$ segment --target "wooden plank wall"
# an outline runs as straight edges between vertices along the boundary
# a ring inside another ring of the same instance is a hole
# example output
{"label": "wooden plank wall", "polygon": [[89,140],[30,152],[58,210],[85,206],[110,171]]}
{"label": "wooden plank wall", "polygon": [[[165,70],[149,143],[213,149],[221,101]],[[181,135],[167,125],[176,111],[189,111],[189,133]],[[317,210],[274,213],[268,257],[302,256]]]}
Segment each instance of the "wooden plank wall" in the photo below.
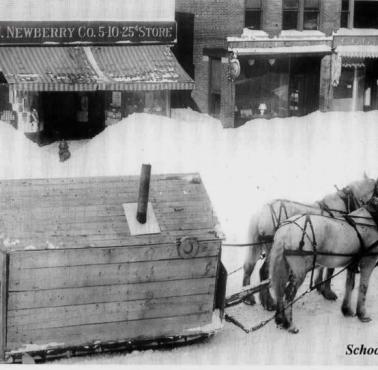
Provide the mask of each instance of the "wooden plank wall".
{"label": "wooden plank wall", "polygon": [[215,281],[220,249],[220,241],[201,242],[198,255],[192,259],[179,259],[176,244],[165,244],[152,246],[91,248],[58,250],[18,251],[9,254],[9,280],[7,330],[7,350],[17,350],[24,344],[43,344],[56,343],[70,345],[77,345],[97,341],[108,341],[124,339],[139,339],[182,334],[185,329],[208,324],[211,320],[215,290]]}
{"label": "wooden plank wall", "polygon": [[[221,244],[215,229],[217,221],[204,187],[197,175],[170,175],[166,176],[151,176],[150,199],[162,233],[131,237],[122,204],[137,202],[139,177],[120,177],[0,181],[0,235],[9,254],[7,325],[7,350],[17,350],[24,344],[43,344],[78,345],[100,341],[138,339],[182,334],[185,329],[208,324],[212,316],[216,276]],[[194,235],[200,242],[199,251],[195,258],[183,259],[178,255],[177,238]]]}
{"label": "wooden plank wall", "polygon": [[201,239],[214,239],[214,227],[217,221],[205,190],[200,181],[193,181],[187,176],[156,176],[151,179],[150,199],[162,232],[156,235],[131,237],[122,206],[123,203],[132,203],[137,201],[138,177],[111,178],[30,180],[10,181],[0,181],[0,232],[11,241],[16,241],[11,249],[34,248],[38,249],[54,247],[61,248],[70,248],[151,244],[175,242],[178,236],[196,236]]}

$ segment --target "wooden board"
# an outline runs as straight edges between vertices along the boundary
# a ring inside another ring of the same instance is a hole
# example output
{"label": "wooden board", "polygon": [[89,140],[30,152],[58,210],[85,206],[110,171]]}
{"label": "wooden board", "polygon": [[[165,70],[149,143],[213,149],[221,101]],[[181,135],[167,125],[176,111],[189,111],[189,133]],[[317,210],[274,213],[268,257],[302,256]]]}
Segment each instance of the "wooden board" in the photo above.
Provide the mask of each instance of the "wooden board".
{"label": "wooden board", "polygon": [[14,330],[9,330],[8,335],[7,350],[17,350],[29,344],[36,344],[45,345],[51,343],[70,346],[81,345],[98,341],[112,341],[129,339],[130,340],[138,340],[160,338],[168,336],[195,334],[187,329],[211,323],[212,312],[205,312],[188,315],[173,317],[109,323],[78,326],[67,326],[58,330],[54,328],[25,330],[21,332]]}
{"label": "wooden board", "polygon": [[56,248],[63,249],[67,248],[72,249],[92,247],[109,247],[124,246],[122,247],[145,245],[174,244],[181,236],[194,236],[200,241],[210,241],[215,240],[220,241],[216,232],[212,229],[202,229],[200,230],[179,230],[166,232],[161,234],[140,236],[131,236],[126,233],[109,233],[98,235],[46,235],[44,239],[42,235],[17,237],[9,239],[17,244],[11,246],[12,250],[24,251],[26,249],[38,250],[39,249],[47,249],[52,245]]}
{"label": "wooden board", "polygon": [[170,317],[209,311],[212,309],[213,297],[209,295],[193,295],[187,296],[150,299],[130,301],[110,302],[59,307],[28,309],[9,311],[7,320],[8,324],[8,330],[14,330],[20,332],[31,329],[35,329],[54,328],[59,329],[66,326],[85,325],[90,324],[139,320],[151,318]]}
{"label": "wooden board", "polygon": [[146,262],[127,263],[73,266],[35,269],[21,269],[9,271],[9,291],[20,291],[63,288],[88,287],[92,286],[139,283],[157,281],[166,281],[182,279],[190,279],[211,277],[215,277],[216,273],[218,259],[213,257],[182,260],[169,260]]}
{"label": "wooden board", "polygon": [[128,301],[159,298],[176,297],[199,294],[210,295],[214,296],[215,286],[215,280],[213,276],[209,278],[179,280],[159,282],[153,282],[134,284],[123,284],[119,285],[69,288],[57,289],[47,289],[36,291],[32,291],[10,292],[8,299],[8,311],[36,308],[58,307],[67,306],[82,305],[94,303]]}
{"label": "wooden board", "polygon": [[[60,267],[77,266],[101,264],[114,264],[135,262],[180,259],[176,244],[160,244],[158,245],[143,245],[123,247],[89,248],[74,249],[38,250],[23,251],[10,253],[9,262],[9,267],[12,273],[19,270],[33,269],[51,267]],[[195,257],[215,257],[219,255],[220,249],[220,241],[211,241],[207,242],[200,242],[198,253]]]}

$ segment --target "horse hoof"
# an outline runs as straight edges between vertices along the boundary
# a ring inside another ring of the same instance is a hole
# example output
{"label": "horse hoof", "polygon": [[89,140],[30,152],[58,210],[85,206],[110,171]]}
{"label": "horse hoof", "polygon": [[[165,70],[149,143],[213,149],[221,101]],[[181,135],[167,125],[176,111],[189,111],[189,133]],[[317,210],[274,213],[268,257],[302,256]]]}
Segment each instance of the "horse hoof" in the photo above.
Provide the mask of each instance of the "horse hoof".
{"label": "horse hoof", "polygon": [[265,310],[269,311],[273,311],[276,310],[276,304],[272,297],[269,295],[260,295],[260,300],[261,304]]}
{"label": "horse hoof", "polygon": [[299,331],[299,329],[295,327],[291,327],[288,329],[289,333],[293,334],[297,334]]}
{"label": "horse hoof", "polygon": [[250,296],[249,296],[243,299],[243,304],[244,302],[247,306],[248,305],[252,306],[256,304],[255,298],[252,296],[254,295]]}
{"label": "horse hoof", "polygon": [[358,319],[362,322],[366,323],[372,321],[372,319],[370,317],[366,316],[358,316]]}
{"label": "horse hoof", "polygon": [[325,290],[321,291],[321,293],[326,300],[330,300],[332,301],[337,300],[338,297],[337,296],[332,290]]}
{"label": "horse hoof", "polygon": [[342,312],[345,317],[351,317],[355,316],[355,314],[352,310],[351,308],[342,306]]}

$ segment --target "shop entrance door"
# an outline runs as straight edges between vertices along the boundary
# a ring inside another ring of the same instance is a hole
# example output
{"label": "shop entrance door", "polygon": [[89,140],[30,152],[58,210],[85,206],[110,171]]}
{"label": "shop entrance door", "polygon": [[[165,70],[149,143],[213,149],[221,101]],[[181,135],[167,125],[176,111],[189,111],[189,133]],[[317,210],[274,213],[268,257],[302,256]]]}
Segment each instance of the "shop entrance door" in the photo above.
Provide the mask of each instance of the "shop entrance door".
{"label": "shop entrance door", "polygon": [[319,109],[320,74],[320,58],[293,58],[291,62],[290,84],[289,95],[289,111],[291,116],[303,116]]}
{"label": "shop entrance door", "polygon": [[104,99],[104,92],[98,92],[91,93],[61,92],[47,93],[42,93],[41,99],[43,108],[44,130],[44,134],[49,137],[56,140],[62,139],[71,140],[88,138],[92,137],[102,130],[105,126]]}

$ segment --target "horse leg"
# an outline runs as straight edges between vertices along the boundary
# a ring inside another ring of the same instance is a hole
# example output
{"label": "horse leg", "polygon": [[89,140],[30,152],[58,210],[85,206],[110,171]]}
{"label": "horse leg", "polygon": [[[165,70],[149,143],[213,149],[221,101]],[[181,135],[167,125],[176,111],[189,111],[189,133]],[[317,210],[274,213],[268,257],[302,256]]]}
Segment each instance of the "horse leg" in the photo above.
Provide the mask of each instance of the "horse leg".
{"label": "horse leg", "polygon": [[[269,311],[272,311],[276,309],[276,305],[271,295],[268,286],[267,288],[260,290],[259,295],[261,303],[264,308]],[[269,279],[269,269],[270,251],[266,247],[267,253],[267,254],[264,262],[260,269],[260,280],[263,281]]]}
{"label": "horse leg", "polygon": [[[247,286],[250,285],[250,279],[256,264],[261,254],[261,247],[259,246],[251,246],[249,248],[246,260],[243,266],[244,271],[243,280],[243,286]],[[249,305],[254,305],[256,302],[253,294],[252,294],[244,298],[243,302]]]}
{"label": "horse leg", "polygon": [[345,286],[345,293],[341,309],[344,316],[350,317],[355,315],[351,307],[351,297],[355,284],[355,272],[349,269],[348,268]]}
{"label": "horse leg", "polygon": [[323,295],[325,299],[330,300],[335,300],[337,299],[337,295],[336,294],[331,288],[331,278],[334,273],[334,268],[327,268],[326,271],[326,282],[322,284],[321,294]]}
{"label": "horse leg", "polygon": [[316,270],[316,277],[314,282],[317,287],[318,288],[316,288],[319,293],[322,293],[322,291],[324,287],[322,283],[323,279],[323,273],[324,269],[325,268],[321,267]]}
{"label": "horse leg", "polygon": [[289,278],[289,282],[285,290],[285,299],[284,303],[286,308],[285,309],[285,314],[286,322],[285,322],[287,330],[291,333],[295,334],[299,332],[299,329],[297,329],[293,322],[293,306],[292,301],[294,300],[297,293],[298,289],[304,281],[306,274],[305,270],[299,269],[296,273],[292,272]]}
{"label": "horse leg", "polygon": [[371,321],[371,319],[366,313],[366,306],[365,308],[366,300],[366,296],[368,288],[370,277],[373,270],[375,266],[376,260],[371,258],[365,258],[361,260],[360,265],[361,272],[359,290],[357,304],[357,315],[360,321],[367,322]]}

